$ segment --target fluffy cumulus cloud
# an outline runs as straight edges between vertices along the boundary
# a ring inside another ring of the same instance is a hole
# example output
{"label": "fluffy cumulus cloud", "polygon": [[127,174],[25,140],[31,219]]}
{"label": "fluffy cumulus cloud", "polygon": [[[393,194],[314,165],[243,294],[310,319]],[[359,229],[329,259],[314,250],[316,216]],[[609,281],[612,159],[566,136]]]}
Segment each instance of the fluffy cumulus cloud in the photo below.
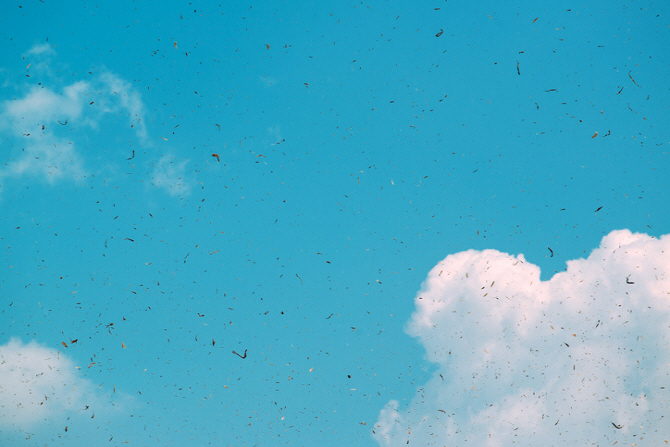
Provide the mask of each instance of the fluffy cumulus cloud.
{"label": "fluffy cumulus cloud", "polygon": [[657,238],[624,230],[609,233],[587,259],[569,260],[567,270],[544,282],[540,280],[540,268],[524,260],[523,255],[513,256],[493,250],[461,252],[448,257],[433,268],[415,299],[416,309],[405,330],[424,346],[428,359],[438,365],[432,378],[418,390],[410,405],[403,407],[393,400],[381,412],[373,433],[382,446],[431,445],[441,446],[578,445],[663,445],[670,440],[670,235]]}
{"label": "fluffy cumulus cloud", "polygon": [[89,407],[89,412],[109,410],[109,405],[102,403],[97,389],[90,381],[80,377],[74,364],[64,353],[44,347],[34,342],[23,344],[19,339],[11,339],[6,345],[0,345],[0,429],[7,430],[11,428],[23,430],[28,430],[53,419]]}

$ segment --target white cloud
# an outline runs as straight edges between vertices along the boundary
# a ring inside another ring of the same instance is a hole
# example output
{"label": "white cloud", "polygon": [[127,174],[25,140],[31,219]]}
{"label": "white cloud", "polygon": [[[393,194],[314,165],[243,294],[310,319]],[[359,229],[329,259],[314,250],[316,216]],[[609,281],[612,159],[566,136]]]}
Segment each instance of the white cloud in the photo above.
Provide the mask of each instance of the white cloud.
{"label": "white cloud", "polygon": [[461,252],[447,257],[432,269],[415,300],[416,309],[405,331],[425,346],[427,358],[438,365],[433,377],[418,391],[408,408],[400,408],[394,400],[381,412],[373,433],[379,443],[385,446],[424,445],[475,445],[479,446],[542,445],[632,444],[659,445],[670,438],[670,287],[670,234],[658,239],[626,230],[610,232],[587,259],[569,261],[567,271],[555,275],[550,281],[540,282],[540,268],[525,261],[523,254],[515,257],[493,250]]}
{"label": "white cloud", "polygon": [[[144,122],[145,108],[141,98],[141,94],[137,91],[132,91],[132,85],[128,83],[116,76],[110,73],[105,73],[101,75],[101,80],[107,88],[107,92],[113,103],[118,101],[121,107],[127,111],[129,122],[136,132],[138,136],[144,144],[148,144],[147,137],[147,132]],[[110,110],[114,112],[117,108]]]}
{"label": "white cloud", "polygon": [[59,122],[72,121],[80,117],[85,100],[81,95],[91,88],[87,82],[80,81],[65,88],[61,95],[47,88],[35,86],[31,87],[23,98],[4,102],[2,107],[3,127],[10,126],[13,132],[17,134],[35,133],[40,131],[42,125],[55,125]]}
{"label": "white cloud", "polygon": [[55,51],[52,46],[47,43],[42,43],[44,44],[36,44],[25,54],[32,55],[41,55],[39,56],[48,55],[54,55]]}
{"label": "white cloud", "polygon": [[53,76],[53,70],[51,66],[52,59],[56,54],[54,47],[48,43],[34,44],[27,52],[23,54],[23,60],[27,62],[28,64],[26,68],[31,76],[39,75],[40,76]]}
{"label": "white cloud", "polygon": [[[86,126],[97,129],[105,115],[127,113],[130,126],[144,143],[147,135],[144,123],[145,108],[139,93],[131,91],[131,85],[109,72],[101,74],[98,80],[88,81],[79,81],[67,86],[59,93],[46,87],[31,86],[23,98],[4,102],[0,109],[3,118],[0,129],[8,127],[17,135],[36,134],[44,130],[48,131],[51,126],[63,125],[68,121],[71,129]],[[42,124],[47,128],[42,129]]]}
{"label": "white cloud", "polygon": [[0,130],[8,130],[13,137],[21,140],[22,149],[16,158],[6,161],[4,169],[0,169],[0,180],[4,185],[7,179],[30,175],[52,183],[55,179],[68,177],[77,178],[86,175],[79,155],[72,140],[57,136],[53,128],[72,121],[81,117],[84,100],[82,96],[91,88],[87,82],[78,82],[65,88],[60,95],[46,88],[32,87],[23,98],[11,101],[5,101],[0,109]]}
{"label": "white cloud", "polygon": [[185,167],[189,160],[177,162],[172,155],[165,155],[154,166],[154,170],[152,174],[152,184],[158,187],[164,188],[171,196],[187,196],[190,192],[190,185],[184,181],[185,171]]}
{"label": "white cloud", "polygon": [[33,341],[24,345],[20,340],[13,338],[6,344],[0,346],[0,427],[28,430],[58,417],[82,410],[88,405],[90,413],[109,411],[112,405],[101,400],[100,392],[90,381],[82,377],[70,359],[62,352],[41,346]]}
{"label": "white cloud", "polygon": [[27,174],[44,179],[51,183],[56,179],[68,176],[75,178],[85,176],[78,156],[73,144],[62,139],[53,137],[48,139],[48,144],[44,139],[35,144],[27,146],[21,157],[16,160],[9,162],[6,170],[0,172],[0,179],[4,176],[15,178]]}
{"label": "white cloud", "polygon": [[[90,136],[86,131],[114,125],[113,115],[127,115],[129,130],[135,134],[144,146],[150,146],[144,121],[145,107],[138,91],[133,91],[132,85],[110,72],[104,72],[98,77],[64,86],[60,91],[43,86],[28,86],[23,96],[0,103],[0,133],[16,141],[13,151],[6,151],[8,158],[4,160],[0,169],[0,188],[14,181],[25,180],[25,176],[33,176],[32,180],[45,180],[51,183],[58,179],[77,179],[88,175],[85,163],[86,154],[77,148],[95,146],[90,144]],[[27,54],[40,59],[55,53],[49,45],[43,44],[32,47]]]}

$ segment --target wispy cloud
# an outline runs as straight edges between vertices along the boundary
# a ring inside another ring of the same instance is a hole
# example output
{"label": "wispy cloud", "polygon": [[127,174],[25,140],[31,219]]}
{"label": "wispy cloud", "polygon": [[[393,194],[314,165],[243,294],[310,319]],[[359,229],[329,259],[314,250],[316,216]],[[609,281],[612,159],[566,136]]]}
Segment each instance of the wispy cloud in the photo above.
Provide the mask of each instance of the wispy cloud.
{"label": "wispy cloud", "polygon": [[34,178],[36,177],[51,183],[58,179],[66,177],[78,178],[85,176],[80,159],[72,143],[52,136],[51,138],[43,138],[41,142],[27,146],[24,150],[21,157],[6,164],[8,168],[0,172],[0,180],[4,177],[18,178],[22,176],[28,175]]}
{"label": "wispy cloud", "polygon": [[112,405],[104,400],[101,391],[89,380],[82,377],[71,360],[64,353],[40,345],[34,342],[23,344],[19,339],[13,338],[6,344],[0,346],[0,427],[27,430],[35,428],[44,422],[52,419],[65,417],[69,414],[88,407],[90,413],[111,411]]}
{"label": "wispy cloud", "polygon": [[23,98],[9,101],[4,101],[1,108],[3,121],[2,128],[9,126],[14,133],[23,135],[30,134],[35,134],[41,131],[41,125],[55,125],[67,121],[78,119],[81,115],[85,99],[81,97],[91,88],[87,82],[81,81],[66,87],[60,95],[45,87],[31,86]]}
{"label": "wispy cloud", "polygon": [[34,44],[27,52],[23,54],[23,58],[27,63],[26,70],[32,75],[42,75],[48,76],[52,74],[53,70],[51,66],[52,60],[57,55],[53,45],[46,43]]}
{"label": "wispy cloud", "polygon": [[100,78],[107,90],[111,103],[118,103],[118,106],[111,110],[115,111],[119,108],[125,110],[128,114],[129,123],[143,143],[147,144],[147,132],[144,121],[145,113],[145,107],[142,101],[140,92],[132,89],[131,84],[110,73],[103,73]]}
{"label": "wispy cloud", "polygon": [[60,95],[46,88],[32,87],[23,98],[11,101],[5,101],[0,108],[0,131],[5,131],[12,137],[20,141],[21,151],[14,150],[16,157],[6,161],[4,169],[0,169],[0,181],[4,184],[10,178],[17,179],[23,176],[30,175],[52,183],[55,179],[69,177],[76,178],[86,175],[79,155],[72,140],[56,134],[60,127],[80,117],[82,113],[83,102],[80,96],[90,88],[87,82],[78,82],[65,88]]}
{"label": "wispy cloud", "polygon": [[[27,86],[22,96],[0,103],[0,134],[4,134],[5,141],[13,141],[12,148],[5,151],[7,158],[0,169],[0,188],[9,184],[25,180],[27,176],[32,176],[32,181],[39,180],[52,183],[56,180],[81,178],[87,176],[90,169],[85,162],[87,155],[81,148],[91,146],[83,143],[91,141],[89,131],[113,125],[109,117],[118,115],[127,116],[128,131],[134,134],[145,147],[150,146],[145,125],[146,109],[139,92],[133,89],[132,85],[107,70],[100,75],[84,81],[78,81],[59,89],[49,87],[49,77],[39,85]],[[41,62],[56,53],[49,44],[40,44],[32,48],[26,53]],[[53,79],[53,83],[57,85],[58,79]]]}
{"label": "wispy cloud", "polygon": [[415,300],[416,310],[405,331],[423,344],[428,358],[439,366],[430,380],[420,388],[408,407],[402,408],[394,400],[381,412],[374,430],[377,441],[383,446],[427,445],[460,445],[464,443],[483,446],[530,445],[579,445],[595,443],[633,443],[644,440],[648,445],[659,445],[668,438],[663,428],[670,413],[667,390],[670,353],[667,329],[670,325],[670,234],[659,239],[625,230],[609,233],[587,259],[569,261],[567,271],[555,275],[550,281],[540,282],[540,269],[520,256],[512,256],[493,250],[462,252],[449,256],[432,269]]}
{"label": "wispy cloud", "polygon": [[259,78],[264,87],[270,88],[271,87],[276,87],[278,84],[278,80],[274,78],[270,77],[266,75]]}
{"label": "wispy cloud", "polygon": [[36,44],[32,47],[25,53],[28,55],[35,55],[39,56],[50,55],[55,55],[55,51],[51,45],[47,43],[40,44]]}
{"label": "wispy cloud", "polygon": [[161,158],[154,166],[151,183],[157,187],[164,188],[171,196],[187,196],[190,192],[190,185],[185,180],[187,160],[177,161],[175,157],[171,155],[166,155]]}

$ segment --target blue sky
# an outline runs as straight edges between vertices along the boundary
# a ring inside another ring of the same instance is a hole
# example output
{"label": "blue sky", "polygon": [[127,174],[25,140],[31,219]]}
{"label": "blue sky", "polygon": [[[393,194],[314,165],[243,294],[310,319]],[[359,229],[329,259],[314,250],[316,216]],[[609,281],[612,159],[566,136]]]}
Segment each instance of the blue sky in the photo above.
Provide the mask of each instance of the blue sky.
{"label": "blue sky", "polygon": [[49,1],[9,2],[0,14],[3,57],[0,67],[0,237],[5,251],[0,278],[0,436],[4,443],[30,440],[36,445],[150,444],[167,445],[459,445],[467,440],[479,445],[601,443],[658,443],[667,439],[670,302],[670,238],[668,87],[669,8],[663,4],[594,2],[590,4],[518,2],[325,2],[315,5],[292,2],[169,2],[57,3]]}

